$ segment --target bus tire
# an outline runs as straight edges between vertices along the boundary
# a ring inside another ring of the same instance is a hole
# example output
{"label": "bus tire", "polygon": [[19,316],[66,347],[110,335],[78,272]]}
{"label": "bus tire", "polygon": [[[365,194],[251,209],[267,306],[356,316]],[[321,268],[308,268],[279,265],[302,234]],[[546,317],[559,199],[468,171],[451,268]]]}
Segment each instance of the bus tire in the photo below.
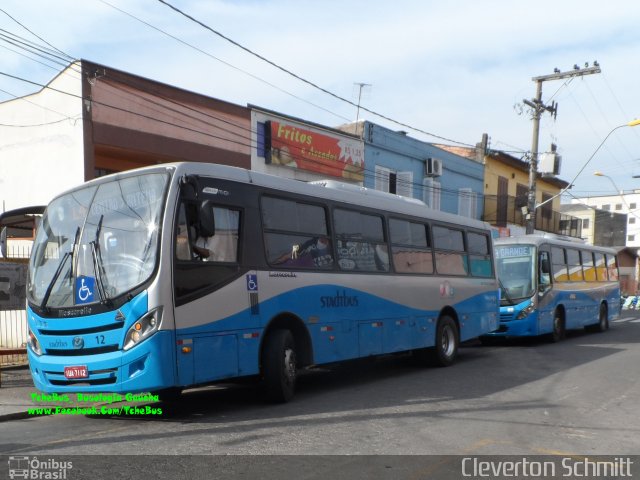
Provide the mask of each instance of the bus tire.
{"label": "bus tire", "polygon": [[436,328],[436,338],[435,346],[431,352],[432,362],[435,366],[446,367],[453,364],[457,356],[459,345],[459,334],[456,322],[449,315],[442,315],[438,321]]}
{"label": "bus tire", "polygon": [[605,332],[609,327],[608,316],[608,312],[606,304],[602,303],[600,305],[599,312],[598,323],[594,325],[589,325],[587,328],[588,331],[597,332]]}
{"label": "bus tire", "polygon": [[270,333],[267,338],[263,353],[263,377],[266,399],[271,402],[276,403],[285,403],[292,399],[294,395],[297,376],[297,370],[295,344],[294,338],[289,330],[278,329]]}
{"label": "bus tire", "polygon": [[552,343],[556,343],[561,341],[564,339],[566,331],[565,326],[565,322],[564,317],[559,310],[554,311],[553,324],[553,329],[549,337]]}

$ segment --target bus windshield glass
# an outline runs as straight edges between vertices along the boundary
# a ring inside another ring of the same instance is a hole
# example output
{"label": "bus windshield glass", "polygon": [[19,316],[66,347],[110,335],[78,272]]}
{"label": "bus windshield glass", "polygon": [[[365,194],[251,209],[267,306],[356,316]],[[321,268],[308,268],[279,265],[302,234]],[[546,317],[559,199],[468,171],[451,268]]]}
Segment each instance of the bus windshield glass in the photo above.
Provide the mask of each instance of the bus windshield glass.
{"label": "bus windshield glass", "polygon": [[532,296],[535,290],[535,248],[531,245],[504,245],[495,247],[498,276],[501,282],[501,304],[508,305]]}
{"label": "bus windshield glass", "polygon": [[42,308],[69,307],[91,303],[108,301],[130,291],[147,280],[154,270],[157,261],[160,224],[164,194],[168,181],[167,174],[152,173],[117,178],[112,181],[75,190],[52,201],[44,214],[35,239],[29,265],[29,278],[27,293],[29,301]]}

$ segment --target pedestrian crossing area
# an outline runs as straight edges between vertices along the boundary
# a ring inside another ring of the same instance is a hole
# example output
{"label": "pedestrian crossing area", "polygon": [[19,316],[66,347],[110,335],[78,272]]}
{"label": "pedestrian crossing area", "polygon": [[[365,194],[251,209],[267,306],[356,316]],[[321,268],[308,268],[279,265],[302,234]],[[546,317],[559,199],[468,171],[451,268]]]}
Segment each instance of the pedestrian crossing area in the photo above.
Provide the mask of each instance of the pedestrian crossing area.
{"label": "pedestrian crossing area", "polygon": [[640,323],[640,318],[634,317],[621,317],[621,318],[614,320],[613,319],[613,323]]}

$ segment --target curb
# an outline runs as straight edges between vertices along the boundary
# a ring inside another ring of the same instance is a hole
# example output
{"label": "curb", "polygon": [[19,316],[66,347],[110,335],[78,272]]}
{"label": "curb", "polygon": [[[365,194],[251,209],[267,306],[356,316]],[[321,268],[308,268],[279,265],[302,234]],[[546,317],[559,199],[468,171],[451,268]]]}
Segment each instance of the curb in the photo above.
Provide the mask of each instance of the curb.
{"label": "curb", "polygon": [[24,411],[20,412],[16,412],[5,414],[0,415],[0,423],[17,420],[21,420],[29,418],[33,418],[43,416],[48,416],[46,415],[29,415],[28,411]]}

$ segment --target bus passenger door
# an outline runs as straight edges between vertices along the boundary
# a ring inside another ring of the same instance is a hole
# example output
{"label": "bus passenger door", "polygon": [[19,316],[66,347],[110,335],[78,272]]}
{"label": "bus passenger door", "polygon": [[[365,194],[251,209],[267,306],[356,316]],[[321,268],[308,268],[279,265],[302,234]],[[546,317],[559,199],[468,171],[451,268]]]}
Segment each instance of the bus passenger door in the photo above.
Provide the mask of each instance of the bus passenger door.
{"label": "bus passenger door", "polygon": [[230,294],[232,287],[244,278],[239,265],[239,238],[242,209],[220,199],[196,200],[184,197],[178,209],[174,238],[174,283],[177,368],[178,380],[181,386],[203,383],[238,376],[240,372],[239,359],[240,340],[231,327],[239,328],[242,323],[242,311],[247,309],[246,294],[240,296]]}
{"label": "bus passenger door", "polygon": [[551,331],[553,328],[553,317],[554,313],[556,292],[554,292],[552,280],[553,276],[552,272],[550,254],[546,249],[540,248],[538,256],[537,279],[537,287],[536,300],[538,304],[538,333]]}

